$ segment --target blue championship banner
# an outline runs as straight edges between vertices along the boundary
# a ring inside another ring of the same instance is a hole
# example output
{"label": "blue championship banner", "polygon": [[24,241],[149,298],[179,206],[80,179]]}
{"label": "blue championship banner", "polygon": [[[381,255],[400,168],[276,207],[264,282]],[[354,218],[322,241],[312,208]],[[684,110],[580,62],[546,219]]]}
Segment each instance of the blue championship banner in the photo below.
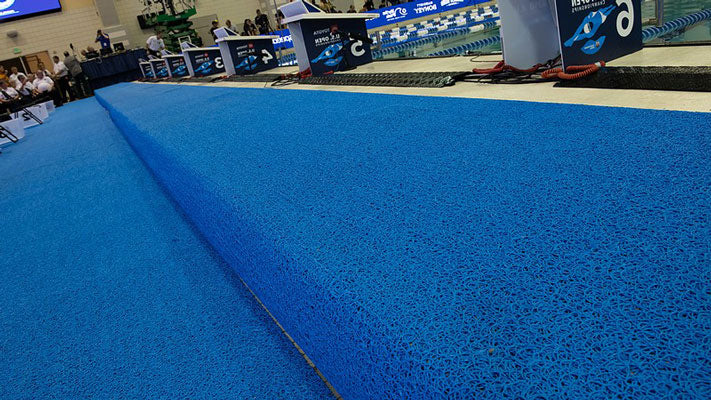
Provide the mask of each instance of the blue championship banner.
{"label": "blue championship banner", "polygon": [[301,21],[301,26],[312,75],[317,76],[372,62],[371,45],[360,40],[351,40],[347,35],[354,35],[367,38],[367,32],[362,19],[356,20],[349,19],[331,20],[306,19]]}
{"label": "blue championship banner", "polygon": [[378,27],[401,22],[434,14],[446,12],[461,8],[472,6],[490,1],[490,0],[419,0],[379,9],[367,12],[376,12],[380,14],[380,17],[365,22],[368,29],[372,29]]}
{"label": "blue championship banner", "polygon": [[239,75],[251,74],[262,71],[278,67],[278,62],[273,52],[272,39],[262,39],[258,40],[235,40],[226,42],[229,50],[232,61],[234,63],[235,73]]}
{"label": "blue championship banner", "polygon": [[144,78],[151,79],[155,78],[151,64],[148,62],[140,62],[139,65]]}
{"label": "blue championship banner", "polygon": [[[433,14],[447,12],[461,8],[472,6],[490,1],[491,0],[428,0],[424,1],[408,2],[394,6],[368,11],[368,13],[377,13],[381,15],[374,19],[365,21],[367,29],[371,29],[391,24],[400,23],[409,20]],[[277,35],[280,37],[273,40],[275,50],[292,48],[293,46],[291,35],[288,29],[274,31],[271,35]]]}
{"label": "blue championship banner", "polygon": [[152,66],[154,73],[156,78],[167,78],[169,77],[167,65],[165,60],[161,59],[156,59],[158,60],[151,60],[149,61]]}
{"label": "blue championship banner", "polygon": [[280,37],[275,39],[272,40],[275,50],[293,48],[293,44],[291,34],[287,28],[282,30],[274,31],[271,35],[276,35]]}
{"label": "blue championship banner", "polygon": [[556,11],[558,22],[562,61],[564,66],[581,65],[591,64],[600,61],[609,61],[640,50],[642,46],[641,0],[556,0]]}
{"label": "blue championship banner", "polygon": [[164,56],[165,61],[166,60],[171,77],[175,78],[188,77],[189,73],[185,59],[183,55],[173,55],[169,56]]}
{"label": "blue championship banner", "polygon": [[207,76],[226,72],[225,69],[219,48],[206,48],[204,49],[186,49],[183,54],[187,54],[192,67],[194,76],[199,77]]}

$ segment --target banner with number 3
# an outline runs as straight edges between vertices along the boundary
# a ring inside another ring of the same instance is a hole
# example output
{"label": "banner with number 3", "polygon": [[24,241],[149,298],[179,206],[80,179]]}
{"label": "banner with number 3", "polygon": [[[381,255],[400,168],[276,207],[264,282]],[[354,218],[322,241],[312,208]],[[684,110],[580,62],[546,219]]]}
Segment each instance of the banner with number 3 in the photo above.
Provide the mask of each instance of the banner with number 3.
{"label": "banner with number 3", "polygon": [[641,0],[555,0],[562,60],[564,67],[594,63],[600,61],[608,61],[640,50],[642,46]]}

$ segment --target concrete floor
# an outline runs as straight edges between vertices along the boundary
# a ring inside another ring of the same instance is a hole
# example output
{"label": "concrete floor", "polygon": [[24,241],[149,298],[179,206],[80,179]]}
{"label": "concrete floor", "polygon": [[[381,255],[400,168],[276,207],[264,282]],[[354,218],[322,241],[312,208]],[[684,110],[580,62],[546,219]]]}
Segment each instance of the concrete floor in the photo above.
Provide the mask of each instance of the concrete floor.
{"label": "concrete floor", "polygon": [[[552,82],[513,85],[463,82],[458,82],[454,86],[442,88],[416,88],[315,85],[296,84],[276,87],[262,83],[220,82],[216,83],[186,83],[198,85],[210,85],[228,87],[265,87],[280,90],[324,90],[369,93],[383,93],[409,95],[478,98],[576,104],[684,111],[711,112],[711,93],[637,90],[572,88],[556,88]],[[408,59],[389,61],[379,61],[359,67],[355,73],[398,72],[468,71],[474,68],[489,68],[501,59],[501,55],[486,55],[477,57],[455,57],[424,59]],[[711,46],[668,46],[666,47],[651,47],[611,62],[610,66],[711,66]],[[298,66],[280,68],[265,72],[270,74],[279,73],[294,73],[298,71]]]}

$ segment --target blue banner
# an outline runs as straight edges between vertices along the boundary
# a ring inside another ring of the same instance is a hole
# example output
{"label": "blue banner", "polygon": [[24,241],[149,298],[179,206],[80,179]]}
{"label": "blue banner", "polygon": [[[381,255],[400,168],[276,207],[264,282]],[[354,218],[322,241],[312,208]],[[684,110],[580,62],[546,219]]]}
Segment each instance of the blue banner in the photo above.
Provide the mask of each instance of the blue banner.
{"label": "blue banner", "polygon": [[272,40],[274,45],[274,49],[276,50],[292,48],[293,46],[292,38],[289,29],[279,30],[270,34],[272,35],[277,35],[280,37]]}
{"label": "blue banner", "polygon": [[0,21],[22,18],[42,13],[60,11],[61,7],[59,0],[0,0]]}
{"label": "blue banner", "polygon": [[570,0],[557,0],[556,6],[563,67],[574,65],[584,65],[602,61],[609,61],[642,49],[642,33],[641,0],[596,0],[592,1]]}
{"label": "blue banner", "polygon": [[[433,14],[446,12],[487,2],[491,0],[422,0],[418,1],[405,3],[394,6],[369,11],[368,13],[377,13],[381,15],[377,18],[366,21],[366,25],[367,29],[371,29],[386,25],[397,23]],[[291,35],[288,29],[284,29],[270,33],[276,35],[280,37],[273,40],[275,50],[292,48],[293,46]]]}
{"label": "blue banner", "polygon": [[380,17],[365,22],[368,29],[372,29],[378,27],[401,22],[434,14],[446,12],[487,2],[488,0],[421,0],[396,5],[371,11],[368,13],[379,13]]}

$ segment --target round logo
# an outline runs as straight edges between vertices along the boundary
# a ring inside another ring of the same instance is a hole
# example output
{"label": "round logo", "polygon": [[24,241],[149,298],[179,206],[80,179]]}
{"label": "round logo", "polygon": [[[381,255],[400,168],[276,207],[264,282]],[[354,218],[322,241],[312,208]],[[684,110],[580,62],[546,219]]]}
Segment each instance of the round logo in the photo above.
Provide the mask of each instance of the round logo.
{"label": "round logo", "polygon": [[0,10],[4,10],[12,6],[15,2],[15,0],[3,0],[5,1],[0,1]]}

